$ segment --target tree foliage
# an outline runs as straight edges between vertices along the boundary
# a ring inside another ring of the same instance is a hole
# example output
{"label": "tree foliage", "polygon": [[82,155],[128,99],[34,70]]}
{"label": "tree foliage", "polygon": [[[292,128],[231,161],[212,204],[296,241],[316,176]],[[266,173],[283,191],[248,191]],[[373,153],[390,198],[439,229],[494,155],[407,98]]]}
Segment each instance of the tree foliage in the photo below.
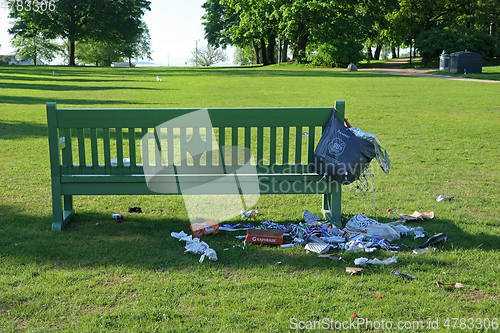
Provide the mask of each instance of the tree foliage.
{"label": "tree foliage", "polygon": [[41,61],[47,63],[51,62],[62,50],[60,45],[59,45],[52,40],[44,38],[42,34],[38,33],[26,37],[16,36],[11,40],[11,44],[17,54],[26,59],[31,59],[35,65]]}
{"label": "tree foliage", "polygon": [[[289,46],[293,54],[293,61],[336,65],[343,64],[350,59],[360,59],[363,50],[358,51],[360,43],[368,49],[367,59],[379,58],[382,50],[389,48],[395,57],[397,48],[413,45],[416,38],[421,34],[419,48],[431,47],[420,43],[429,40],[426,32],[432,29],[450,29],[455,32],[462,31],[462,36],[476,36],[484,46],[489,55],[499,42],[500,8],[498,0],[480,0],[471,2],[467,0],[303,0],[207,0],[203,6],[206,12],[202,19],[205,26],[205,36],[210,45],[215,47],[233,45],[244,49],[250,47],[254,50],[254,63],[272,64],[276,59],[274,52],[276,40],[280,40],[284,46],[284,53]],[[430,57],[435,57],[435,52],[423,51],[425,61]],[[493,38],[483,38],[483,34],[487,34]],[[374,55],[371,48],[375,48]]]}
{"label": "tree foliage", "polygon": [[56,9],[52,11],[48,10],[43,12],[19,10],[15,6],[8,17],[16,19],[13,26],[8,32],[15,36],[26,37],[40,32],[46,39],[61,38],[68,40],[69,65],[75,65],[75,42],[88,41],[112,43],[119,44],[128,40],[131,34],[135,35],[141,23],[141,19],[146,10],[150,10],[150,1],[144,0],[125,0],[113,1],[91,0],[58,0],[55,4]]}

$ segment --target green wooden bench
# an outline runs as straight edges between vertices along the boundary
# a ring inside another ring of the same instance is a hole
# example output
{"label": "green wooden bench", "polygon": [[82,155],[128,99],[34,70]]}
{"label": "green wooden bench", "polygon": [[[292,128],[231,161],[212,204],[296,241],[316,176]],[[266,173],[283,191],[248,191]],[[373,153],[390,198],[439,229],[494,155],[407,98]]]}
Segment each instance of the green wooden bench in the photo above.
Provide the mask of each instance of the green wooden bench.
{"label": "green wooden bench", "polygon": [[[190,150],[190,139],[203,143],[200,128],[181,128],[169,130],[164,138],[168,149],[162,148],[160,154],[146,144],[141,148],[141,140],[147,133],[154,133],[153,145],[159,143],[155,127],[165,122],[197,110],[193,109],[58,109],[55,103],[47,103],[47,115],[52,187],[53,222],[51,230],[62,230],[74,215],[73,195],[132,195],[159,194],[148,187],[144,170],[169,167],[174,169],[176,174],[165,174],[170,185],[161,194],[182,194],[179,187],[180,180],[187,180],[199,184],[207,183],[221,175],[212,173],[214,163],[208,148],[203,160],[184,158]],[[323,212],[332,222],[339,224],[341,220],[341,184],[331,182],[312,172],[313,154],[322,132],[331,115],[332,107],[285,107],[281,108],[221,108],[207,109],[216,138],[219,146],[246,147],[256,158],[259,194],[323,194]],[[225,172],[233,172],[242,164],[234,151],[232,156],[220,158]],[[344,101],[336,101],[335,106],[340,120],[344,119],[345,105]]]}

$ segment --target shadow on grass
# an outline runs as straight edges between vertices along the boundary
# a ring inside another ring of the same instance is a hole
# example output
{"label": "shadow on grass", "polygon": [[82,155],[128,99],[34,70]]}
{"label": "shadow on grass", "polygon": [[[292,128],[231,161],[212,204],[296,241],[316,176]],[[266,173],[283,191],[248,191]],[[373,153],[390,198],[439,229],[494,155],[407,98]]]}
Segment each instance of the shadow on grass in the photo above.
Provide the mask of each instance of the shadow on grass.
{"label": "shadow on grass", "polygon": [[[134,104],[138,104],[135,102],[129,102],[122,100],[101,100],[91,99],[57,98],[58,104],[72,105],[76,106],[87,105],[111,105]],[[10,96],[0,95],[0,103],[9,104],[27,105],[38,104],[45,109],[45,104],[55,98],[37,97],[15,96]]]}
{"label": "shadow on grass", "polygon": [[47,126],[39,124],[20,121],[16,121],[4,120],[0,119],[0,140],[12,140],[29,137],[47,137]]}
{"label": "shadow on grass", "polygon": [[[353,259],[361,256],[385,258],[394,255],[381,250],[373,254],[361,253],[349,253],[345,255],[347,263],[318,258],[316,253],[307,253],[302,247],[285,249],[271,245],[248,244],[243,249],[243,241],[235,238],[236,235],[244,235],[245,231],[233,232],[222,231],[217,234],[203,236],[201,239],[217,252],[219,261],[199,263],[200,254],[185,253],[185,243],[171,237],[171,232],[183,231],[190,234],[189,221],[184,218],[163,217],[153,213],[133,214],[126,214],[122,223],[118,223],[107,213],[84,212],[75,216],[64,232],[50,232],[51,220],[49,216],[38,217],[25,214],[21,208],[0,204],[0,218],[2,222],[0,229],[0,257],[9,257],[21,264],[35,263],[41,265],[71,269],[120,266],[162,271],[182,271],[210,265],[214,267],[239,269],[272,267],[278,265],[285,266],[295,270],[330,270],[334,268],[343,270],[347,266],[352,266]],[[440,251],[462,248],[467,249],[496,250],[499,239],[495,236],[481,234],[473,235],[465,233],[450,220],[434,220],[429,230],[430,235],[435,229],[447,233],[449,239],[447,243],[438,247]],[[421,263],[431,267],[448,264],[436,256],[412,256],[411,263],[397,263],[401,266]],[[412,248],[416,247],[425,240],[399,240]],[[412,251],[406,247],[401,247],[402,252]],[[341,251],[330,251],[336,253]]]}

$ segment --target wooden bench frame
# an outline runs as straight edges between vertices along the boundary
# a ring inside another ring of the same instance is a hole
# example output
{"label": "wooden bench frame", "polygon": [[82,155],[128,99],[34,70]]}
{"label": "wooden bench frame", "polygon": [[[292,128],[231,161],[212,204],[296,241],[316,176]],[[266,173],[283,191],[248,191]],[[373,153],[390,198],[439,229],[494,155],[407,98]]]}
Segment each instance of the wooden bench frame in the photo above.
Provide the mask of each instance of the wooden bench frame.
{"label": "wooden bench frame", "polygon": [[[200,109],[58,109],[55,103],[46,103],[51,172],[53,219],[52,230],[63,230],[75,213],[73,206],[73,195],[129,195],[160,194],[148,188],[143,166],[138,163],[141,150],[138,146],[139,140],[151,130],[162,123]],[[284,107],[280,108],[221,108],[207,109],[213,128],[217,130],[216,138],[219,146],[224,146],[228,143],[235,147],[240,144],[256,153],[257,167],[260,194],[323,194],[323,211],[327,218],[338,225],[341,220],[341,185],[320,176],[312,172],[313,154],[320,136],[332,114],[332,107]],[[174,152],[169,149],[167,163],[163,164],[161,157],[154,156],[155,162],[151,163],[147,150],[143,152],[150,167],[174,166],[176,174],[172,181],[173,186],[165,194],[182,194],[176,184],[180,177],[186,177],[201,184],[221,175],[210,174],[209,165],[197,163],[177,165],[174,159]],[[186,129],[180,128],[180,156],[188,156]],[[240,166],[237,159],[228,160],[223,157],[222,161],[227,172],[231,172]],[[336,101],[335,105],[340,121],[344,120],[345,106],[344,101]],[[126,154],[130,160],[129,166],[123,161]],[[194,133],[200,129],[188,129]]]}

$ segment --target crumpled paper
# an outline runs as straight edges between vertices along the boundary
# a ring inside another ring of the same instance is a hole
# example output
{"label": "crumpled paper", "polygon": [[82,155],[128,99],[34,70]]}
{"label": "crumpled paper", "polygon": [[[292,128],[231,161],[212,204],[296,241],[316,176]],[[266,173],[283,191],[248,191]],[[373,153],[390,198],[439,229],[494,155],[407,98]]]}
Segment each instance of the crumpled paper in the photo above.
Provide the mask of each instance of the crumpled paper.
{"label": "crumpled paper", "polygon": [[185,249],[186,247],[185,253],[190,252],[196,254],[203,254],[200,258],[199,262],[202,263],[206,257],[211,260],[215,261],[219,260],[215,251],[216,250],[211,249],[206,242],[202,241],[198,238],[192,238],[192,236],[185,233],[182,231],[178,233],[172,232],[171,235],[173,237],[179,239],[179,241],[186,241]]}
{"label": "crumpled paper", "polygon": [[386,260],[381,260],[377,258],[373,259],[370,259],[362,257],[358,258],[354,260],[355,265],[362,266],[366,266],[367,264],[384,265],[388,265],[393,263],[397,263],[397,256],[393,256],[393,257],[385,259]]}
{"label": "crumpled paper", "polygon": [[396,213],[399,217],[405,221],[411,221],[429,219],[433,219],[435,216],[436,215],[434,211],[421,213],[422,212],[415,211],[414,213],[410,215],[400,214]]}

